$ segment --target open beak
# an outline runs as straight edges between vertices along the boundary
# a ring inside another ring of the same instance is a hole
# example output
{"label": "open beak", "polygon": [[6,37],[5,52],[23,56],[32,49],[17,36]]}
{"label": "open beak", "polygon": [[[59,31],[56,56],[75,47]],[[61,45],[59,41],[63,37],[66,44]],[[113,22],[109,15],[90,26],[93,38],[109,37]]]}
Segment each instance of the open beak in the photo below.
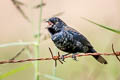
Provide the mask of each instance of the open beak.
{"label": "open beak", "polygon": [[49,24],[48,25],[46,28],[47,29],[51,27],[52,27],[53,23],[49,21],[45,21]]}

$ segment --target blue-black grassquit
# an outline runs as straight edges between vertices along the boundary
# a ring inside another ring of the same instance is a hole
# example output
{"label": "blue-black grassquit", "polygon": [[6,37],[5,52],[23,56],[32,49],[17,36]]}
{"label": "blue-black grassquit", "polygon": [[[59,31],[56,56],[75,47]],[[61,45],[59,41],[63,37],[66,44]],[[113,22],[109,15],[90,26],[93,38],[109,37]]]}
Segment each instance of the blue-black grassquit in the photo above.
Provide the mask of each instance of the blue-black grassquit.
{"label": "blue-black grassquit", "polygon": [[[87,53],[85,54],[90,53],[95,53],[96,51],[90,43],[87,38],[80,33],[74,29],[70,27],[59,18],[57,17],[53,17],[49,19],[47,20],[49,21],[47,21],[49,25],[47,28],[50,34],[51,34],[51,38],[52,40],[55,44],[57,48],[65,52],[67,52],[67,54],[63,55],[62,58],[64,61],[64,56],[69,54],[73,54],[73,56],[72,57],[76,60],[75,54],[80,53]],[[94,55],[93,57],[99,62],[103,64],[107,64],[107,62],[102,56],[98,55]]]}

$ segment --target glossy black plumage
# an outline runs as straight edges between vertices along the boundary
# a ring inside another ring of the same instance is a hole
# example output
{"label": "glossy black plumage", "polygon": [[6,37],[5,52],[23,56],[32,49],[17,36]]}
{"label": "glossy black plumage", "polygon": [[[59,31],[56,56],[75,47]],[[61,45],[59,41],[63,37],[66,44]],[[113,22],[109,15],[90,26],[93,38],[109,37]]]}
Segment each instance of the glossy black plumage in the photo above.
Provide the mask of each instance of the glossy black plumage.
{"label": "glossy black plumage", "polygon": [[[48,30],[50,32],[52,41],[54,42],[57,48],[70,54],[70,53],[74,54],[79,53],[92,53],[96,52],[93,47],[90,43],[86,37],[85,37],[80,33],[74,29],[68,26],[60,19],[56,17],[54,17],[50,18],[47,22],[49,23]],[[101,56],[92,56],[101,63],[107,64],[107,61]]]}

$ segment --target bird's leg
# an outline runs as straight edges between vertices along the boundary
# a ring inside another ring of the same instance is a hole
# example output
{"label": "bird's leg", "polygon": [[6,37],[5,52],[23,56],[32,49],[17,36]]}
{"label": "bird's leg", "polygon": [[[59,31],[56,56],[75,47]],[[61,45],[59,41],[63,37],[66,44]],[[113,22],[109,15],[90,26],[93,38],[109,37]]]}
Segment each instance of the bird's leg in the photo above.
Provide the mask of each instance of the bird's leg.
{"label": "bird's leg", "polygon": [[61,57],[62,61],[66,62],[65,61],[65,60],[64,56],[70,55],[68,54],[70,53],[63,55]]}
{"label": "bird's leg", "polygon": [[78,61],[76,55],[77,54],[72,54],[72,56],[73,60]]}

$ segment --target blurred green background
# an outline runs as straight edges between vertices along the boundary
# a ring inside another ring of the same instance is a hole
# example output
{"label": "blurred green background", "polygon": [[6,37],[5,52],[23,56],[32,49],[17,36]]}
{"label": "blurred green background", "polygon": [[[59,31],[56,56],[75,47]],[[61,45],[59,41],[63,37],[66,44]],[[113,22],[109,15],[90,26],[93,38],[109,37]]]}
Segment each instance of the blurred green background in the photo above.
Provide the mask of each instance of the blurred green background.
{"label": "blurred green background", "polygon": [[[77,0],[79,1],[71,0],[43,0],[44,5],[45,4],[42,8],[42,19],[46,19],[50,17],[59,13],[63,13],[58,17],[65,21],[68,25],[73,27],[86,36],[91,43],[98,52],[112,52],[112,42],[116,51],[120,51],[120,34],[117,34],[102,28],[97,27],[97,26],[86,21],[82,19],[81,18],[81,17],[85,17],[94,21],[101,24],[108,25],[115,29],[120,30],[120,1],[118,0]],[[109,64],[105,65],[100,64],[90,56],[86,56],[88,57],[81,57],[77,59],[80,61],[74,61],[71,59],[66,59],[66,61],[63,65],[58,62],[58,65],[56,69],[54,66],[54,61],[40,61],[39,64],[39,71],[40,79],[38,80],[120,80],[120,63],[116,58],[115,56],[103,56],[107,59],[108,63]],[[0,3],[0,44],[4,44],[16,42],[29,42],[36,41],[35,37],[38,32],[38,26],[41,24],[39,23],[40,17],[40,8],[34,8],[35,6],[40,4],[40,0],[18,0],[23,3],[25,5],[21,4],[21,8],[24,12],[24,13],[31,21],[30,23],[26,20],[15,6],[12,1],[13,0],[2,0]],[[30,62],[24,62],[26,63],[4,64],[0,65],[0,80],[35,80],[35,68],[34,63]],[[59,51],[54,45],[50,38],[48,33],[46,29],[44,28],[48,25],[46,23],[42,22],[40,29],[40,48],[39,57],[51,57],[49,52],[48,47],[51,47],[53,52],[56,53]],[[14,56],[15,56],[17,52],[21,49],[26,46],[22,45],[21,46],[17,46],[1,47],[0,50],[0,60],[8,60]],[[27,50],[24,51],[17,59],[17,60],[30,58],[35,56],[35,52],[34,47],[33,45],[29,45]],[[64,51],[59,53],[64,54]],[[23,71],[22,69],[21,67],[23,67]]]}

